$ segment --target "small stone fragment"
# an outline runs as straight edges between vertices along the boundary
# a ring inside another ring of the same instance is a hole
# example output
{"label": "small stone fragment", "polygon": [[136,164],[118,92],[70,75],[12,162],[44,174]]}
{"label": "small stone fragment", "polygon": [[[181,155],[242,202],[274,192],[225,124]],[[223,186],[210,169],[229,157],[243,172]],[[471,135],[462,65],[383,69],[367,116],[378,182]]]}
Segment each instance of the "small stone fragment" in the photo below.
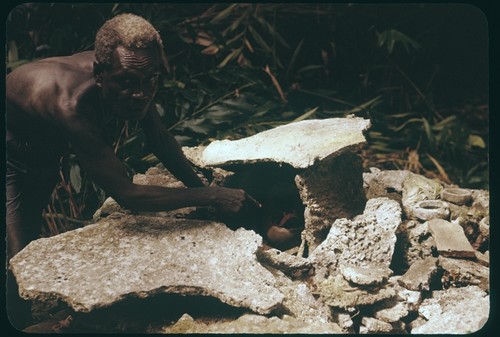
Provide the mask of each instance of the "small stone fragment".
{"label": "small stone fragment", "polygon": [[436,274],[437,270],[437,258],[432,257],[428,257],[428,258],[414,262],[407,271],[402,277],[398,279],[398,283],[406,288],[410,290],[418,291],[425,290],[430,290],[430,284],[432,277]]}
{"label": "small stone fragment", "polygon": [[409,312],[408,311],[404,303],[400,302],[399,302],[394,305],[394,306],[376,311],[374,314],[375,318],[376,318],[385,322],[392,323],[396,322],[403,318],[407,316]]}
{"label": "small stone fragment", "polygon": [[442,219],[433,219],[428,222],[430,230],[434,239],[439,254],[448,257],[475,257],[475,251],[467,239],[461,226]]}
{"label": "small stone fragment", "polygon": [[362,319],[359,333],[361,334],[376,333],[386,333],[390,332],[394,329],[393,328],[391,324],[371,317],[363,317]]}
{"label": "small stone fragment", "polygon": [[395,290],[391,287],[387,288],[371,289],[367,290],[351,286],[340,274],[335,276],[331,276],[320,284],[318,284],[318,293],[322,301],[329,306],[345,309],[374,304],[382,301],[394,298],[396,294]]}
{"label": "small stone fragment", "polygon": [[478,251],[475,252],[477,261],[484,266],[489,267],[489,251],[486,251],[484,254]]}
{"label": "small stone fragment", "polygon": [[450,187],[448,188],[444,188],[441,195],[442,199],[453,203],[458,205],[462,205],[466,204],[470,202],[472,198],[472,191],[468,189],[454,188]]}
{"label": "small stone fragment", "polygon": [[476,285],[485,291],[489,291],[489,268],[471,260],[448,258],[440,257],[438,259],[438,265],[443,269],[443,273],[441,279],[444,288],[455,287],[461,287],[469,285]]}
{"label": "small stone fragment", "polygon": [[260,248],[257,252],[257,256],[260,262],[268,265],[277,269],[281,271],[287,275],[295,278],[299,278],[303,276],[306,276],[313,267],[311,261],[305,258],[300,257],[286,253],[277,249],[272,248],[265,250]]}
{"label": "small stone fragment", "polygon": [[379,285],[387,281],[387,279],[393,274],[392,270],[387,267],[383,265],[373,264],[368,264],[370,265],[362,266],[344,265],[340,267],[341,273],[346,280],[350,281],[355,284],[362,286],[370,286]]}

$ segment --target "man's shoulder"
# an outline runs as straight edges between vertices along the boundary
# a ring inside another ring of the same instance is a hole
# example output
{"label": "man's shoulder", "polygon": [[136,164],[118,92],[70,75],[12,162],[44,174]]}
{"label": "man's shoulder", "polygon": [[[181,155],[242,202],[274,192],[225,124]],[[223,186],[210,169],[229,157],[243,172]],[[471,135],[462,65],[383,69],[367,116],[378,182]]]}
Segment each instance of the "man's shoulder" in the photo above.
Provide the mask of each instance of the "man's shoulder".
{"label": "man's shoulder", "polygon": [[42,64],[52,64],[56,66],[69,67],[73,67],[90,71],[92,70],[94,61],[95,59],[94,55],[94,51],[86,51],[67,56],[59,56],[42,59],[36,62]]}
{"label": "man's shoulder", "polygon": [[61,76],[60,72],[69,73],[73,72],[77,73],[84,72],[92,72],[94,60],[94,51],[88,51],[66,56],[58,56],[41,59],[28,63],[22,65],[12,71],[9,75],[9,77],[22,77],[29,76],[27,77],[39,76],[40,73],[51,73],[52,75]]}

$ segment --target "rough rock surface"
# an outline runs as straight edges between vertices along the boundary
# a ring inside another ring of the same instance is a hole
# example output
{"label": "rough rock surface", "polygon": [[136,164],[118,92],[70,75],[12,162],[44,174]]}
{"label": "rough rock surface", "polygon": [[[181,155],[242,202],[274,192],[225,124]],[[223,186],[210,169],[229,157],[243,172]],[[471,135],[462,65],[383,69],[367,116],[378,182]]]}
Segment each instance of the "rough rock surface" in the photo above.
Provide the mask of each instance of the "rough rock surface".
{"label": "rough rock surface", "polygon": [[401,208],[396,201],[385,198],[376,198],[368,200],[364,213],[352,220],[344,219],[339,219],[333,224],[325,241],[320,244],[317,249],[312,252],[309,258],[315,266],[317,275],[323,275],[334,274],[341,265],[367,266],[376,263],[389,267],[391,262],[396,240],[395,232],[401,222]]}
{"label": "rough rock surface", "polygon": [[488,319],[490,310],[489,295],[474,285],[460,288],[452,288],[440,291],[433,291],[432,298],[424,300],[418,311],[429,321],[411,330],[411,334],[431,334],[435,333],[446,334],[462,334],[475,332],[483,327]]}
{"label": "rough rock surface", "polygon": [[18,283],[22,297],[28,299],[59,298],[65,301],[76,311],[88,312],[96,308],[109,306],[128,296],[146,297],[162,292],[170,292],[180,294],[213,296],[232,306],[245,307],[262,314],[269,313],[283,301],[283,295],[274,287],[275,279],[256,259],[255,252],[262,242],[262,238],[253,232],[242,229],[232,231],[222,224],[197,220],[181,220],[136,216],[129,216],[119,220],[110,219],[50,238],[37,240],[31,243],[11,260],[11,267]]}
{"label": "rough rock surface", "polygon": [[305,220],[305,228],[302,234],[302,238],[307,243],[309,251],[313,251],[325,238],[333,222],[340,218],[350,218],[362,212],[366,202],[363,190],[362,173],[362,162],[360,157],[352,153],[345,153],[338,156],[328,158],[301,172],[295,178],[295,183],[299,190],[302,201],[305,206],[304,216]]}
{"label": "rough rock surface", "polygon": [[343,265],[339,268],[343,278],[355,284],[363,286],[370,286],[379,285],[385,283],[392,274],[392,270],[387,267],[383,265],[374,264],[370,264],[362,267],[358,266],[347,265]]}
{"label": "rough rock surface", "polygon": [[436,200],[440,198],[441,193],[443,186],[439,181],[429,179],[423,176],[412,173],[409,173],[403,182],[402,201],[404,211],[408,218],[413,219],[417,218],[413,209],[419,202],[426,200]]}
{"label": "rough rock surface", "polygon": [[401,202],[403,190],[403,184],[405,180],[411,172],[406,170],[397,170],[383,171],[377,168],[370,168],[370,172],[363,173],[364,188],[367,199],[382,197],[386,197]]}
{"label": "rough rock surface", "polygon": [[307,276],[313,267],[311,261],[305,258],[283,252],[277,249],[272,248],[265,250],[260,248],[257,252],[257,256],[260,262],[275,268],[281,271],[287,275],[293,278],[298,278],[302,277]]}
{"label": "rough rock surface", "polygon": [[335,118],[319,120],[307,120],[280,126],[257,134],[253,136],[233,141],[225,140],[212,142],[204,149],[184,151],[189,159],[198,166],[205,167],[223,166],[235,163],[275,162],[289,164],[296,168],[306,168],[336,152],[349,150],[354,151],[366,142],[362,133],[370,127],[370,121],[362,118],[353,117],[351,118]]}
{"label": "rough rock surface", "polygon": [[409,312],[408,311],[407,307],[404,302],[399,302],[394,305],[390,307],[381,309],[375,312],[374,317],[385,322],[392,323],[399,321],[402,318],[407,316]]}
{"label": "rough rock surface", "polygon": [[398,228],[396,233],[397,239],[393,260],[393,266],[396,271],[402,270],[403,271],[407,270],[414,262],[429,257],[431,257],[435,248],[435,243],[428,226],[428,222],[422,223],[416,220],[406,220]]}
{"label": "rough rock surface", "polygon": [[376,333],[386,333],[391,332],[393,328],[391,324],[388,323],[378,319],[370,317],[363,317],[361,323],[360,332],[361,334]]}
{"label": "rough rock surface", "polygon": [[303,283],[293,282],[293,283],[285,281],[283,278],[278,278],[277,287],[284,295],[283,307],[288,314],[307,323],[326,323],[331,321],[331,312],[328,306],[315,298],[309,288]]}
{"label": "rough rock surface", "polygon": [[298,333],[296,334],[333,334],[342,332],[341,328],[336,324],[330,322],[326,323],[322,322],[308,323],[286,315],[281,318],[277,317],[270,317],[248,314],[244,315],[233,321],[207,323],[195,320],[185,313],[174,325],[165,328],[160,332],[165,333],[183,334],[188,333],[213,333],[236,334],[240,333],[269,334]]}
{"label": "rough rock surface", "polygon": [[358,287],[351,286],[348,281],[344,279],[341,275],[337,275],[329,277],[318,285],[318,294],[323,302],[330,306],[346,309],[361,306],[365,306],[369,305],[393,298],[396,296],[396,292],[392,287],[386,288],[382,287],[365,289]]}
{"label": "rough rock surface", "polygon": [[427,258],[417,261],[411,265],[407,272],[400,278],[398,280],[399,284],[410,290],[418,291],[430,289],[430,283],[432,278],[437,272],[437,258],[431,257],[427,257]]}
{"label": "rough rock surface", "polygon": [[441,277],[441,282],[443,283],[443,287],[458,287],[472,284],[476,285],[485,291],[489,291],[489,268],[470,260],[449,258],[440,256],[438,259],[438,266],[442,269],[443,273]]}

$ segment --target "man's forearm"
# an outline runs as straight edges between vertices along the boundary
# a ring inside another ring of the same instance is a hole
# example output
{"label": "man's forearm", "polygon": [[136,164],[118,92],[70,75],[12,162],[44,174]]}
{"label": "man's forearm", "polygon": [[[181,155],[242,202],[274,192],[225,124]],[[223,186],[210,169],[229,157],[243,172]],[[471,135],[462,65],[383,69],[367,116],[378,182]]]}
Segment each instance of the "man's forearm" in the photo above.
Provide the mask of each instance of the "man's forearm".
{"label": "man's forearm", "polygon": [[190,163],[185,156],[181,148],[175,140],[176,139],[172,139],[175,144],[171,143],[168,147],[170,151],[167,155],[165,148],[157,151],[156,155],[167,169],[177,178],[181,181],[188,187],[201,187],[205,186],[202,180],[198,176],[193,169]]}

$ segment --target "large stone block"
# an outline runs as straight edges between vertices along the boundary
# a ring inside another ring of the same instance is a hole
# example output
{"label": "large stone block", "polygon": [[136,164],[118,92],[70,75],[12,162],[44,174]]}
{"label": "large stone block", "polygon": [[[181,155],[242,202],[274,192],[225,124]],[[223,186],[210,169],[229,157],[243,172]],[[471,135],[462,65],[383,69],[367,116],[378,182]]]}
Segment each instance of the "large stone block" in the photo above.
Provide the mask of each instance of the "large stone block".
{"label": "large stone block", "polygon": [[390,267],[396,241],[395,232],[401,222],[401,208],[397,202],[384,197],[368,200],[364,213],[351,220],[337,219],[331,228],[327,238],[312,253],[309,258],[315,266],[317,275],[327,274],[335,274],[342,265],[367,266],[378,264],[386,267]]}
{"label": "large stone block", "polygon": [[363,212],[366,202],[366,198],[363,190],[362,169],[362,159],[355,154],[348,152],[338,156],[329,158],[298,174],[295,178],[295,182],[299,189],[301,198],[305,206],[304,216],[305,222],[305,229],[302,236],[308,245],[309,252],[314,251],[319,244],[324,241],[331,227],[335,220],[343,218],[349,219]]}
{"label": "large stone block", "polygon": [[144,298],[160,293],[212,296],[232,306],[248,308],[258,313],[267,314],[280,305],[284,297],[274,286],[275,278],[257,261],[256,252],[263,239],[252,231],[241,229],[234,232],[222,224],[207,221],[138,216],[127,216],[121,219],[105,219],[98,223],[53,237],[34,241],[10,260],[10,264],[19,286],[21,296],[26,299],[46,300],[55,298],[63,300],[76,311],[85,312],[109,306],[130,296]]}
{"label": "large stone block", "polygon": [[[213,169],[222,168],[235,171],[230,177],[230,181],[216,181],[224,186],[243,188],[252,194],[256,187],[263,184],[258,182],[259,176],[264,180],[271,177],[270,181],[265,183],[264,189],[259,187],[255,193],[260,193],[267,188],[273,191],[272,184],[279,180],[281,184],[288,183],[297,188],[303,205],[300,210],[303,214],[305,226],[302,236],[304,247],[307,242],[308,251],[313,251],[325,238],[332,223],[338,218],[350,218],[362,212],[366,202],[366,198],[363,190],[362,159],[354,153],[366,143],[363,133],[370,127],[370,121],[362,118],[350,117],[318,120],[309,120],[287,124],[262,132],[250,137],[232,141],[226,140],[213,142],[206,147],[182,148],[185,154],[197,167]],[[256,197],[266,207],[266,197],[260,199]],[[268,172],[272,173],[261,172],[264,166]],[[301,255],[306,254],[302,248]]]}
{"label": "large stone block", "polygon": [[279,126],[273,129],[262,132],[250,137],[232,141],[228,140],[215,141],[211,143],[204,149],[188,149],[184,151],[192,162],[199,166],[206,167],[214,167],[245,163],[270,162],[288,164],[295,168],[307,168],[333,154],[342,151],[357,151],[366,141],[362,133],[370,127],[370,120],[354,117],[348,118],[334,118],[319,120],[306,120]]}

